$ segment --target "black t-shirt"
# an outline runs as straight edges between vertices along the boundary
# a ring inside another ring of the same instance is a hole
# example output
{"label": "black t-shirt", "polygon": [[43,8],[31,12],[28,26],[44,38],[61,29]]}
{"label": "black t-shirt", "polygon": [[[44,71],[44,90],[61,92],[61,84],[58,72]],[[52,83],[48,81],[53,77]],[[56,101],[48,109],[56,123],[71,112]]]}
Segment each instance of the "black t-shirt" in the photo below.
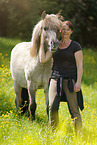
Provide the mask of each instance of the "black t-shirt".
{"label": "black t-shirt", "polygon": [[82,50],[82,49],[79,43],[75,41],[72,40],[70,44],[67,48],[63,49],[58,48],[56,52],[54,53],[53,54],[53,64],[52,68],[53,72],[54,70],[59,72],[60,74],[69,75],[67,76],[71,77],[75,75],[77,75],[76,61],[75,60],[74,53],[80,50]]}

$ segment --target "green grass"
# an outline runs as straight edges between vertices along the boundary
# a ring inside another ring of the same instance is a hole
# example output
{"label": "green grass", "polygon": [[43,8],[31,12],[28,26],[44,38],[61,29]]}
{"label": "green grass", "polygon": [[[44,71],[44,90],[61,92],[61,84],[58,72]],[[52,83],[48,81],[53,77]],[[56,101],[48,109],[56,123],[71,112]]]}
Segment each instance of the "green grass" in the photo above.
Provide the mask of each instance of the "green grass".
{"label": "green grass", "polygon": [[46,111],[45,98],[44,94],[43,89],[38,90],[36,93],[37,108],[36,113],[36,119],[32,123],[27,115],[22,116],[18,116],[16,112],[16,109],[14,101],[15,101],[15,95],[14,90],[13,83],[10,72],[10,56],[12,48],[18,43],[22,41],[20,40],[8,39],[4,38],[0,38],[0,144],[3,145],[57,145],[96,145],[97,143],[97,89],[97,51],[93,51],[92,49],[83,49],[84,59],[84,71],[82,81],[82,89],[84,97],[85,107],[85,108],[81,113],[82,118],[83,122],[83,135],[79,137],[80,136],[76,137],[74,133],[73,122],[70,118],[70,117],[66,103],[62,103],[60,104],[59,115],[59,129],[53,132],[52,131],[47,118]]}

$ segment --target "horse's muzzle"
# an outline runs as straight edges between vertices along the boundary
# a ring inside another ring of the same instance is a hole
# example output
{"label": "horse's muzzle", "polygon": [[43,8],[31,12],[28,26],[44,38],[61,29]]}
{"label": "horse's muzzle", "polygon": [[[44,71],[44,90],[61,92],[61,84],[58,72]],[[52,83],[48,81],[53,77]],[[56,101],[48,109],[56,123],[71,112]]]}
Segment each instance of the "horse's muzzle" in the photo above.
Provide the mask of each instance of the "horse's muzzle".
{"label": "horse's muzzle", "polygon": [[51,45],[48,46],[52,48],[50,49],[56,48],[57,49],[59,44],[58,40],[57,42],[51,42]]}

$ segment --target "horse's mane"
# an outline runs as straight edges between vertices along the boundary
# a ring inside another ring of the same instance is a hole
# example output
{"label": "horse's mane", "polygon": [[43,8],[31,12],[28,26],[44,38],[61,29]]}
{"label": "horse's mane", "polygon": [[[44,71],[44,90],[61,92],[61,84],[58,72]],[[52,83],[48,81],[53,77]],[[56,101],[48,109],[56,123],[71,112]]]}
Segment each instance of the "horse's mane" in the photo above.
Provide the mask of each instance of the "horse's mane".
{"label": "horse's mane", "polygon": [[33,30],[32,37],[31,42],[32,40],[32,46],[30,51],[31,55],[31,56],[35,56],[37,53],[38,48],[39,50],[40,38],[41,32],[43,24],[43,20],[42,20],[37,24],[36,24]]}
{"label": "horse's mane", "polygon": [[43,20],[42,20],[37,24],[35,26],[33,30],[32,37],[32,46],[30,51],[31,55],[31,56],[35,56],[38,52],[40,45],[40,37],[42,30],[43,26],[44,27],[48,30],[52,30],[56,32],[58,35],[58,31],[60,30],[62,22],[58,17],[57,15],[52,14],[48,15],[48,13]]}

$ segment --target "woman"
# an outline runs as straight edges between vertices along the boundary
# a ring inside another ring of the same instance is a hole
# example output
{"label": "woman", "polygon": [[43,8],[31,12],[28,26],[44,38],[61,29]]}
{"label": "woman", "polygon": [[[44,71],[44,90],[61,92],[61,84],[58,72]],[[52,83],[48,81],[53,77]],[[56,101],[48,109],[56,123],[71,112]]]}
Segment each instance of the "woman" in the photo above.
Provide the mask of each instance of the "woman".
{"label": "woman", "polygon": [[45,63],[50,60],[52,56],[53,58],[52,75],[51,75],[49,87],[49,121],[51,125],[51,126],[55,128],[58,124],[58,112],[60,101],[67,101],[68,107],[72,118],[74,118],[75,130],[75,131],[79,131],[82,127],[82,121],[81,116],[79,110],[79,106],[82,111],[83,109],[83,99],[81,91],[81,82],[83,70],[83,58],[82,49],[79,43],[70,39],[70,37],[73,32],[73,24],[69,21],[64,21],[62,25],[62,30],[61,28],[60,33],[62,38],[59,44],[59,46],[57,50],[52,54],[52,52],[48,51],[45,54],[44,49],[44,48],[42,44],[43,39],[42,38],[44,36],[41,36],[41,41],[40,57],[40,61],[41,63]]}

